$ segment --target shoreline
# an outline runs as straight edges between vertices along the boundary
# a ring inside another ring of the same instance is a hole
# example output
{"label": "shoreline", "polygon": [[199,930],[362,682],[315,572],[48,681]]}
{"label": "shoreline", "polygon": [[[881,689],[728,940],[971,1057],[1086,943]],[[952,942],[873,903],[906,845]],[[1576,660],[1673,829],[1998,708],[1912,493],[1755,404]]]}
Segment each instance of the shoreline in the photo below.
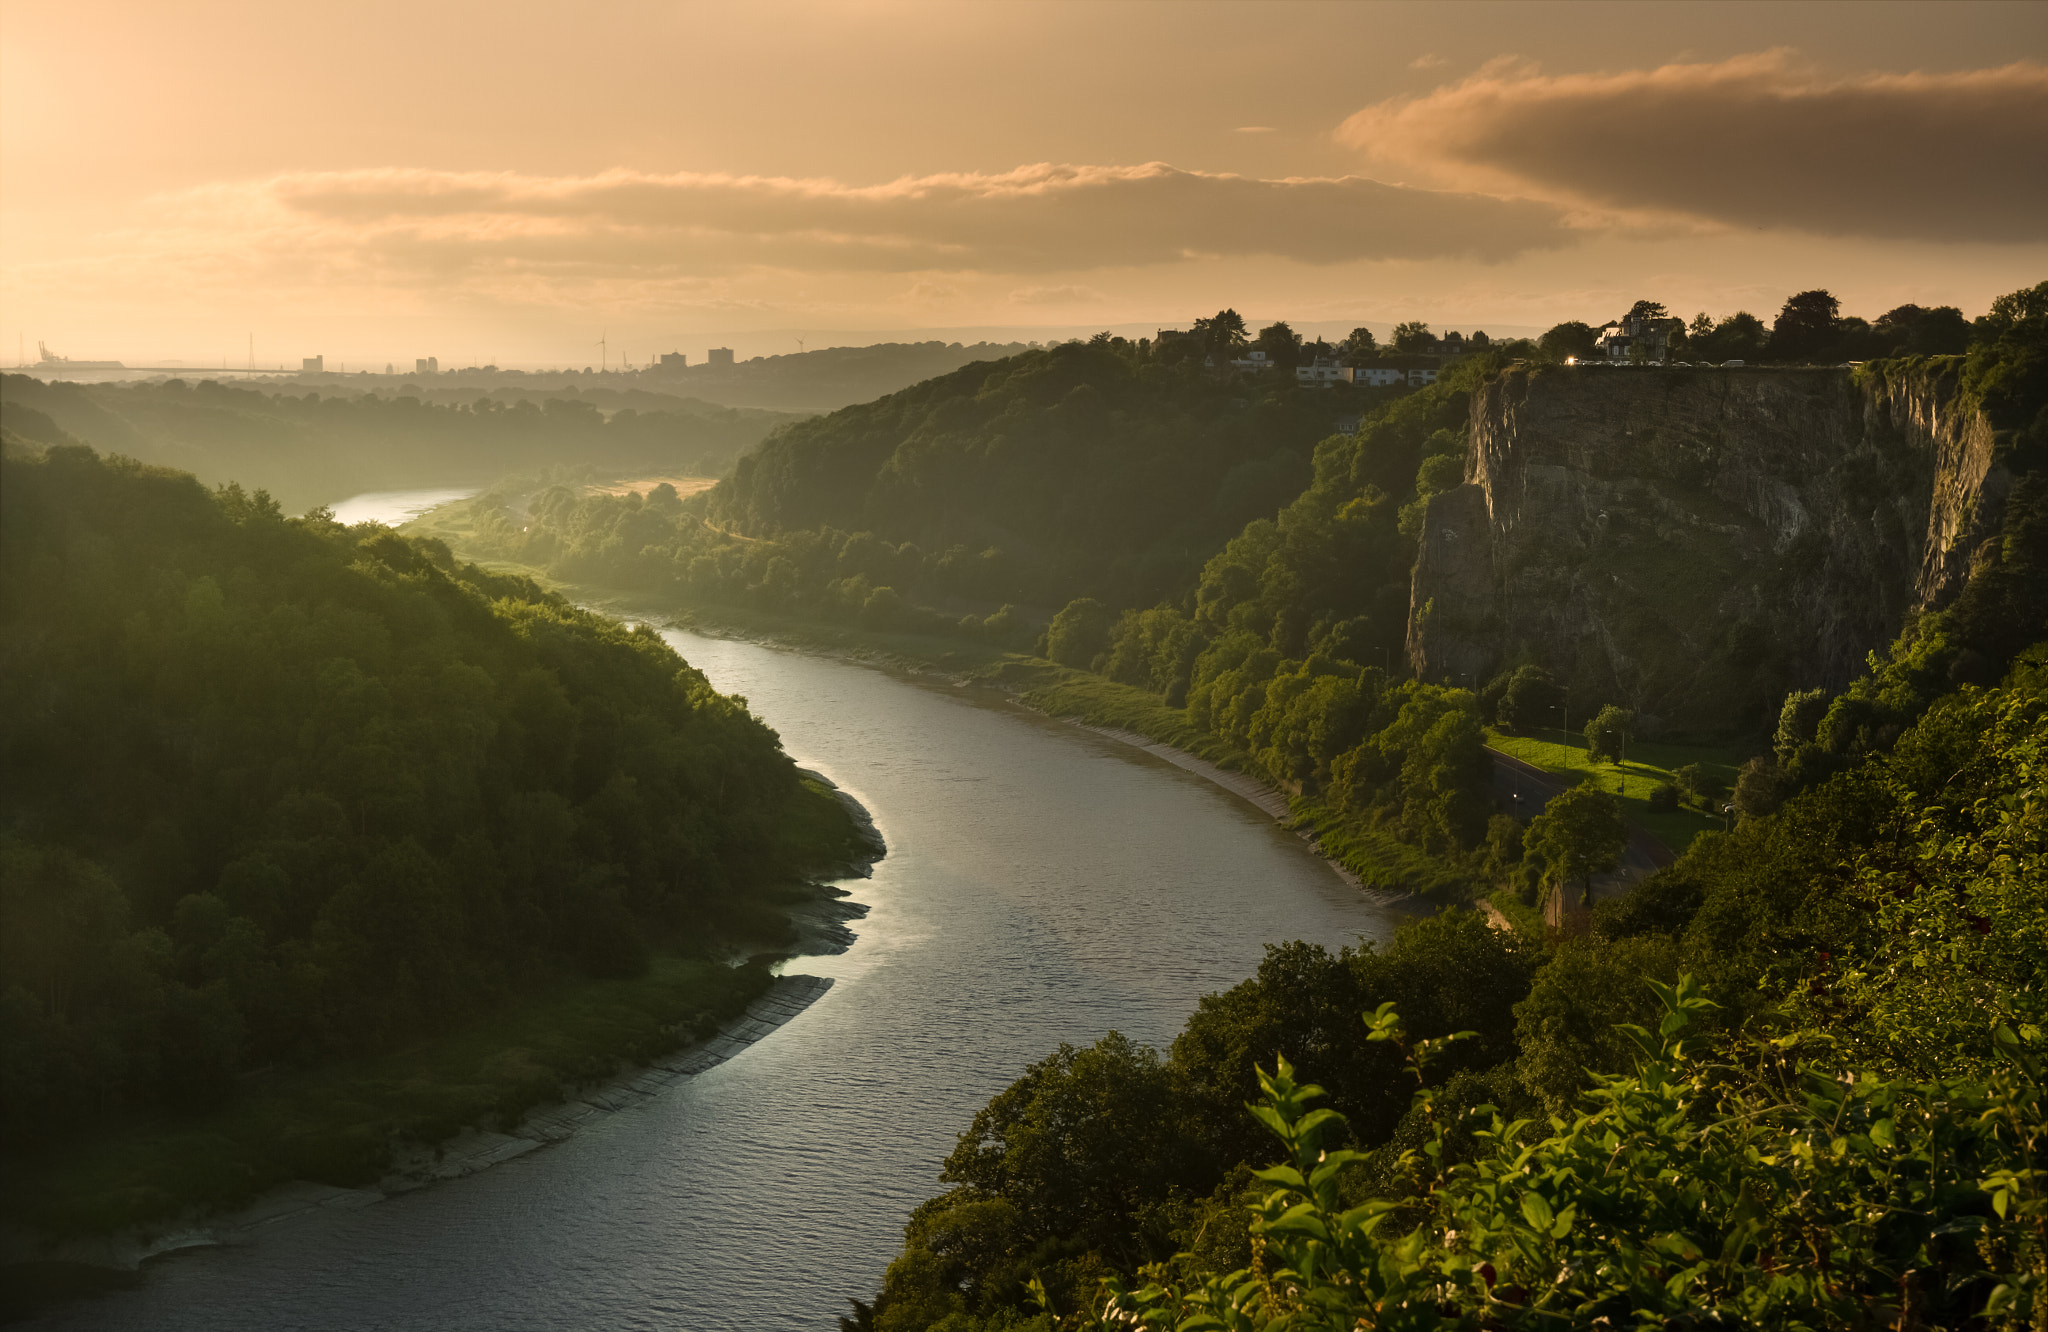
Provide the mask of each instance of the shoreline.
{"label": "shoreline", "polygon": [[[453,1136],[432,1142],[412,1140],[395,1145],[389,1169],[374,1185],[353,1188],[298,1179],[276,1186],[238,1210],[50,1242],[26,1229],[0,1235],[0,1270],[16,1280],[35,1274],[71,1275],[79,1293],[134,1276],[150,1260],[191,1248],[244,1246],[259,1242],[263,1228],[327,1209],[358,1210],[430,1186],[460,1179],[570,1138],[587,1127],[734,1058],[808,1009],[834,985],[832,978],[797,974],[774,975],[767,989],[710,1035],[571,1090],[563,1098],[528,1108],[512,1126],[501,1131],[472,1126]],[[845,923],[868,915],[868,906],[847,900],[852,893],[823,879],[868,878],[888,850],[869,812],[823,774],[799,767],[800,774],[827,787],[851,817],[869,858],[820,867],[808,883],[810,899],[785,908],[797,940],[786,962],[845,953],[858,937]],[[33,1306],[66,1300],[64,1292]]]}
{"label": "shoreline", "polygon": [[652,1097],[683,1080],[724,1063],[800,1014],[832,987],[831,978],[797,975],[776,977],[766,992],[712,1036],[526,1113],[518,1124],[503,1132],[473,1128],[436,1144],[412,1143],[395,1153],[392,1168],[373,1186],[354,1188],[302,1180],[279,1186],[237,1212],[157,1230],[135,1230],[67,1241],[54,1247],[8,1256],[3,1267],[16,1271],[55,1266],[96,1268],[111,1273],[133,1273],[155,1258],[190,1248],[240,1246],[258,1243],[263,1228],[326,1209],[359,1210],[426,1187],[466,1177],[566,1139],[599,1120]]}
{"label": "shoreline", "polygon": [[1285,792],[1245,773],[1227,770],[1197,755],[1136,732],[1089,723],[1074,715],[1056,719],[1148,753],[1220,788],[1260,810],[1303,841],[1343,881],[1366,898],[1386,906],[1411,906],[1423,900],[1414,892],[1394,893],[1374,888],[1324,848],[1319,838],[1309,831],[1288,827],[1293,813]]}

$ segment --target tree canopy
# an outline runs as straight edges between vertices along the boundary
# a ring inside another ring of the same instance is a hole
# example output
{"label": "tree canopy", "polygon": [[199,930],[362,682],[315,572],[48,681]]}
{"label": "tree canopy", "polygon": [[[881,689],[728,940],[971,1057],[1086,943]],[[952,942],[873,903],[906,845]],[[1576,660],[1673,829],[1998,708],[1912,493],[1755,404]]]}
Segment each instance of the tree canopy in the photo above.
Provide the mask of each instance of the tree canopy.
{"label": "tree canopy", "polygon": [[239,1072],[277,1062],[314,1064],[443,1031],[560,976],[633,974],[655,945],[703,952],[749,936],[771,945],[788,929],[770,895],[795,876],[850,857],[852,829],[829,793],[806,786],[768,728],[710,686],[647,628],[630,632],[521,580],[458,564],[442,546],[316,515],[287,520],[271,498],[67,446],[0,463],[0,623],[10,648],[0,662],[0,1070],[0,1120],[17,1146],[89,1126],[124,1108],[206,1103],[233,1091]]}

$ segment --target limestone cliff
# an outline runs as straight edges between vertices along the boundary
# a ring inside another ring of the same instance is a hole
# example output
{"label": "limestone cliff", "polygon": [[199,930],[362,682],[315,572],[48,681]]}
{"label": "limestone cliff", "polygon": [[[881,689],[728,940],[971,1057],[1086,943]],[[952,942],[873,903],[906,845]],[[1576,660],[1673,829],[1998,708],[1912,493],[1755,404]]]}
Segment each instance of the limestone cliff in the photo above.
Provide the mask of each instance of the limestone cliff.
{"label": "limestone cliff", "polygon": [[1654,730],[1767,726],[1787,689],[1843,685],[1862,669],[1865,653],[1892,640],[1909,612],[1943,605],[1967,579],[1972,550],[1995,527],[2008,482],[1984,418],[1959,406],[1952,379],[1926,370],[1887,379],[1846,370],[1556,369],[1507,371],[1474,392],[1465,484],[1433,497],[1427,509],[1413,582],[1408,651],[1421,678],[1478,684],[1506,663],[1533,660],[1567,682],[1576,708],[1614,700],[1635,709]]}

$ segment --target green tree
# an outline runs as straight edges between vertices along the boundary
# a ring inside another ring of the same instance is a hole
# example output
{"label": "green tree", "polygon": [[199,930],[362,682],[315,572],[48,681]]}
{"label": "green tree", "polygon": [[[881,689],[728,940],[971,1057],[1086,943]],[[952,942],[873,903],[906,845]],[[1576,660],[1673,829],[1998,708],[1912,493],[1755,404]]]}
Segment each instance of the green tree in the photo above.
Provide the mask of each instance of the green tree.
{"label": "green tree", "polygon": [[1795,294],[1786,301],[1772,327],[1768,344],[1769,358],[1782,363],[1813,361],[1829,354],[1839,334],[1841,322],[1839,300],[1825,290],[1816,289]]}
{"label": "green tree", "polygon": [[1194,330],[1201,335],[1205,347],[1212,352],[1233,352],[1245,346],[1248,340],[1247,326],[1242,316],[1233,309],[1226,308],[1213,317],[1196,319]]}
{"label": "green tree", "polygon": [[1302,337],[1282,320],[1260,330],[1254,344],[1257,348],[1266,352],[1269,361],[1280,369],[1290,371],[1303,360],[1302,349]]}
{"label": "green tree", "polygon": [[1544,353],[1553,360],[1561,362],[1571,358],[1589,358],[1595,353],[1599,335],[1597,330],[1582,321],[1573,320],[1556,324],[1542,335],[1537,343]]}
{"label": "green tree", "polygon": [[1055,662],[1078,669],[1092,669],[1096,659],[1109,648],[1113,620],[1108,608],[1095,599],[1083,597],[1070,602],[1056,615],[1047,632],[1046,655]]}
{"label": "green tree", "polygon": [[1895,355],[1955,355],[1967,352],[1971,331],[1969,322],[1957,307],[1945,306],[1927,308],[1908,303],[1879,315],[1872,327],[1883,352]]}
{"label": "green tree", "polygon": [[1716,323],[1708,334],[1693,333],[1690,352],[1698,359],[1712,361],[1739,360],[1754,361],[1764,356],[1769,338],[1769,331],[1758,317],[1746,311],[1739,311]]}
{"label": "green tree", "polygon": [[1589,761],[1620,763],[1625,761],[1627,750],[1634,737],[1635,718],[1632,711],[1611,704],[1603,706],[1596,716],[1586,724],[1583,733],[1587,741]]}
{"label": "green tree", "polygon": [[1395,351],[1405,354],[1425,352],[1434,348],[1435,340],[1427,324],[1419,321],[1408,321],[1396,325],[1392,335]]}
{"label": "green tree", "polygon": [[1379,349],[1375,336],[1370,328],[1361,326],[1353,329],[1341,345],[1340,349],[1345,357],[1352,360],[1368,360],[1377,356]]}
{"label": "green tree", "polygon": [[1617,798],[1589,783],[1570,788],[1551,799],[1541,814],[1531,821],[1525,840],[1528,854],[1544,867],[1546,879],[1560,892],[1569,881],[1579,881],[1583,906],[1592,906],[1592,876],[1614,870],[1627,841],[1627,830]]}

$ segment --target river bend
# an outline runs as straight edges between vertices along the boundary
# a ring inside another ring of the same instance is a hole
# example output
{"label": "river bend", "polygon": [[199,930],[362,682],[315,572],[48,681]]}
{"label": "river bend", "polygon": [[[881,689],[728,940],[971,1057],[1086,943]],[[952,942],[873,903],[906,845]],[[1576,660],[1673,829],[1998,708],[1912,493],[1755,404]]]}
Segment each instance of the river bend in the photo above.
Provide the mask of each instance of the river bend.
{"label": "river bend", "polygon": [[1388,935],[1394,918],[1249,804],[1145,752],[1030,712],[999,696],[759,645],[671,631],[664,636],[720,690],[743,695],[800,763],[824,772],[871,810],[891,849],[870,880],[849,885],[872,909],[849,953],[790,964],[836,982],[809,1010],[733,1059],[550,1147],[473,1176],[353,1211],[312,1212],[264,1228],[250,1245],[185,1251],[151,1263],[139,1287],[49,1310],[37,1327],[133,1329],[807,1329],[828,1332],[849,1295],[872,1296],[912,1207],[938,1191],[937,1168],[977,1108],[1060,1042],[1090,1043],[1112,1028],[1146,1043],[1168,1043],[1200,996],[1249,976],[1267,943],[1303,938],[1334,945]]}

